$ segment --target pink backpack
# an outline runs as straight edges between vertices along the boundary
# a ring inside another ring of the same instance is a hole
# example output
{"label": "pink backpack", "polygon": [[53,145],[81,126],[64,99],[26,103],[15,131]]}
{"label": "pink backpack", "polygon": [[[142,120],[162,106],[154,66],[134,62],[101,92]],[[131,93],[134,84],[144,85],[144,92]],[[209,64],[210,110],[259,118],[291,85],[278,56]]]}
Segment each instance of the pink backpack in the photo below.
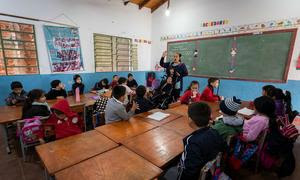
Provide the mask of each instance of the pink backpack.
{"label": "pink backpack", "polygon": [[25,123],[21,131],[22,137],[24,143],[31,143],[35,142],[39,140],[39,138],[43,138],[43,133],[42,124],[39,117],[35,117],[30,119],[24,119]]}

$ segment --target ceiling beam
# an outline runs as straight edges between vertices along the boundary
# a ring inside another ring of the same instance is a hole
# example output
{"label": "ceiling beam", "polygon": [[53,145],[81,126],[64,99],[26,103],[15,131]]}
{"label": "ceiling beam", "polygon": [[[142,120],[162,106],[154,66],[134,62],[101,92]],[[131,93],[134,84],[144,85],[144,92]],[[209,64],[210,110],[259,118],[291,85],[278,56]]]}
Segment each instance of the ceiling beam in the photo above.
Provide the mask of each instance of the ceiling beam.
{"label": "ceiling beam", "polygon": [[169,0],[161,0],[160,2],[151,8],[151,13],[152,13],[166,2]]}
{"label": "ceiling beam", "polygon": [[149,0],[143,0],[139,5],[139,9],[141,9],[149,2],[151,1]]}

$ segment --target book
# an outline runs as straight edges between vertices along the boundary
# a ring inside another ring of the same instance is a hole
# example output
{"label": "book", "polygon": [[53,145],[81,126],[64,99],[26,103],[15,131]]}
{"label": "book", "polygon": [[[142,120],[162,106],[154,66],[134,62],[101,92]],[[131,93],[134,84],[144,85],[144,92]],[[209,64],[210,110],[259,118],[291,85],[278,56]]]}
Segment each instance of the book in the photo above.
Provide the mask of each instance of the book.
{"label": "book", "polygon": [[164,119],[170,115],[170,114],[165,113],[161,112],[156,112],[146,117],[157,121],[160,121]]}
{"label": "book", "polygon": [[239,114],[249,116],[253,115],[255,112],[254,110],[249,109],[245,107],[245,108],[240,109],[238,112]]}

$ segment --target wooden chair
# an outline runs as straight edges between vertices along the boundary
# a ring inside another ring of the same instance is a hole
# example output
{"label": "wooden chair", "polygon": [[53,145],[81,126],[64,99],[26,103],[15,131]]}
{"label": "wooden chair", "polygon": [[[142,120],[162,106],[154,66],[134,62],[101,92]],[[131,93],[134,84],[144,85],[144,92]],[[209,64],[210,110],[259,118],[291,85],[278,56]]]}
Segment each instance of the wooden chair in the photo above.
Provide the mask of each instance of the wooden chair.
{"label": "wooden chair", "polygon": [[83,124],[84,126],[82,130],[85,131],[86,131],[86,126],[87,128],[86,123],[86,113],[85,109],[86,111],[85,103],[81,103],[77,105],[71,107],[72,111],[76,113],[82,117],[84,123]]}
{"label": "wooden chair", "polygon": [[205,180],[210,172],[211,175],[214,175],[217,168],[219,168],[221,166],[222,154],[224,153],[220,152],[219,152],[215,159],[214,159],[211,161],[207,162],[205,166],[202,168],[200,173],[199,180]]}
{"label": "wooden chair", "polygon": [[262,131],[259,136],[258,141],[258,146],[256,159],[255,172],[256,174],[258,171],[258,167],[259,169],[261,155],[263,147],[265,143],[266,137],[268,133],[268,129],[267,129],[263,131]]}
{"label": "wooden chair", "polygon": [[[93,127],[96,128],[98,126],[106,125],[105,124],[105,113],[104,112],[100,112],[102,113],[93,114],[93,118],[92,119],[93,123]],[[97,124],[97,118],[99,120]]]}
{"label": "wooden chair", "polygon": [[[35,142],[29,143],[24,142],[23,139],[22,128],[24,127],[25,121],[26,120],[20,120],[16,122],[17,126],[17,131],[19,134],[19,139],[22,152],[23,161],[24,161],[28,160],[26,158],[26,150],[27,148],[35,146],[40,144],[40,142],[38,138]],[[43,125],[44,123],[49,117],[48,115],[48,117],[44,117],[40,118],[40,122],[41,121]]]}

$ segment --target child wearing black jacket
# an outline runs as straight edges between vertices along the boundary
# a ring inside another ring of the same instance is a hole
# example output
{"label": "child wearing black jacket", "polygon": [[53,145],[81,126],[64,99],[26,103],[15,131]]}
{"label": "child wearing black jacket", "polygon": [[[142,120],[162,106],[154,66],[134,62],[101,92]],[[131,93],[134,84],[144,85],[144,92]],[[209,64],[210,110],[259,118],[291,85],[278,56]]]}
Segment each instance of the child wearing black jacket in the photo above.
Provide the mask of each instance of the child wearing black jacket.
{"label": "child wearing black jacket", "polygon": [[66,98],[67,96],[67,94],[64,86],[61,82],[60,80],[53,80],[51,83],[51,88],[47,95],[46,96],[47,100],[56,99],[58,98],[56,97],[62,98]]}
{"label": "child wearing black jacket", "polygon": [[31,118],[37,116],[46,117],[50,115],[50,108],[46,101],[45,93],[42,90],[38,89],[34,89],[30,91],[23,107],[22,114],[22,119]]}
{"label": "child wearing black jacket", "polygon": [[80,75],[79,74],[75,74],[77,75],[74,75],[73,80],[74,80],[74,84],[72,86],[72,91],[73,95],[75,95],[75,91],[77,87],[79,88],[80,92],[80,94],[83,94],[84,90],[84,86],[85,87],[83,83],[82,84],[82,79]]}
{"label": "child wearing black jacket", "polygon": [[147,96],[146,91],[147,93],[146,87],[142,85],[141,85],[137,87],[136,92],[136,101],[139,106],[139,109],[136,109],[135,113],[137,114],[141,113],[146,112],[154,108],[155,107],[154,105],[151,101]]}
{"label": "child wearing black jacket", "polygon": [[208,125],[211,118],[211,109],[207,104],[199,102],[195,102],[197,103],[190,104],[188,108],[188,113],[189,119],[191,119],[195,125],[200,128],[194,132],[190,135],[184,138],[183,142],[184,146],[184,151],[182,154],[178,168],[178,178],[176,179],[183,180],[198,180],[199,178],[200,172],[203,166],[208,162],[212,160],[217,156],[219,152],[225,151],[226,145],[225,141],[223,140],[222,136],[219,135],[217,131],[209,127]]}

